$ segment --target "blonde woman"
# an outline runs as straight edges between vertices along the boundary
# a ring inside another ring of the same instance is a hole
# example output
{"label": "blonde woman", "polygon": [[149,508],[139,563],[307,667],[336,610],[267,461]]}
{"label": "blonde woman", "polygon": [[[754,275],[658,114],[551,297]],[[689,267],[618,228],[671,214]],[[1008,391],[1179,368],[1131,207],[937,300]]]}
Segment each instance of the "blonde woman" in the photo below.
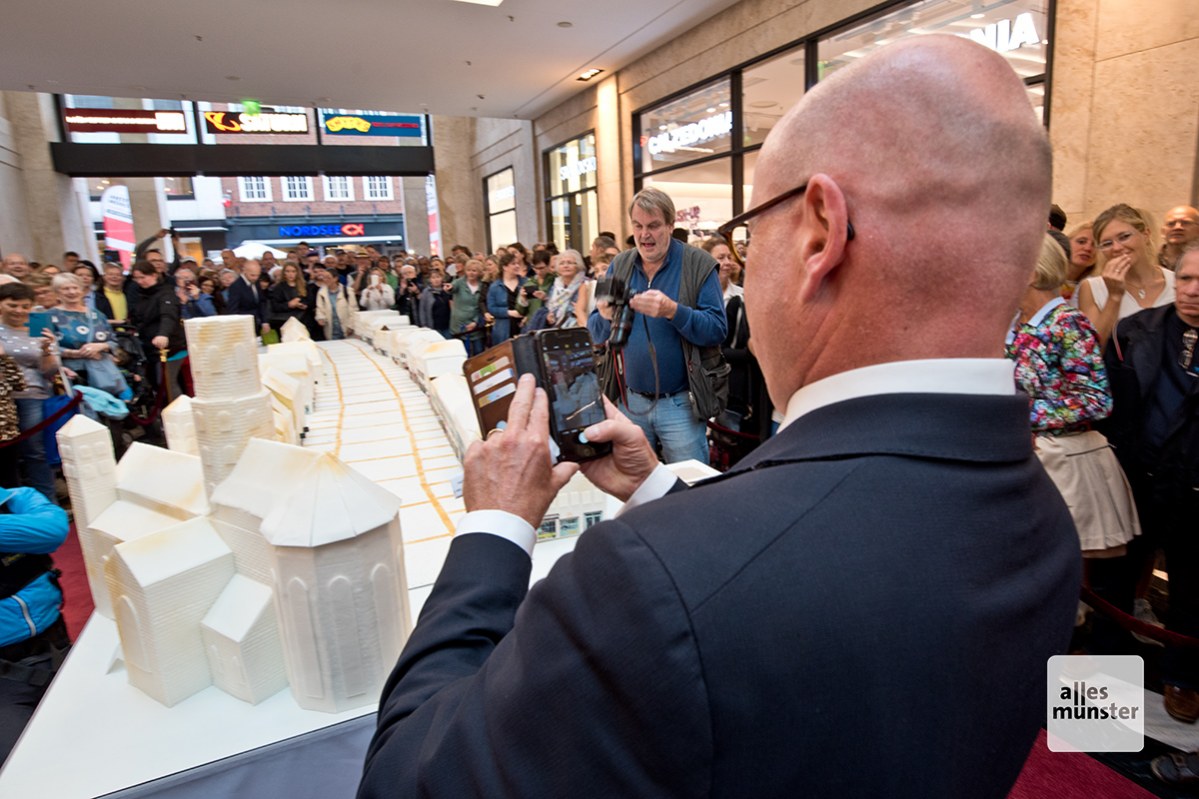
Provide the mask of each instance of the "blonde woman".
{"label": "blonde woman", "polygon": [[1084,280],[1080,283],[1078,308],[1092,321],[1102,344],[1106,343],[1119,320],[1143,310],[1171,304],[1175,298],[1174,274],[1158,265],[1150,224],[1143,213],[1126,204],[1118,204],[1104,211],[1096,217],[1093,227],[1095,240],[1104,259],[1101,274]]}
{"label": "blonde woman", "polygon": [[1062,286],[1061,295],[1077,306],[1078,286],[1082,280],[1095,275],[1097,252],[1091,222],[1076,226],[1069,234],[1070,251],[1066,279]]}

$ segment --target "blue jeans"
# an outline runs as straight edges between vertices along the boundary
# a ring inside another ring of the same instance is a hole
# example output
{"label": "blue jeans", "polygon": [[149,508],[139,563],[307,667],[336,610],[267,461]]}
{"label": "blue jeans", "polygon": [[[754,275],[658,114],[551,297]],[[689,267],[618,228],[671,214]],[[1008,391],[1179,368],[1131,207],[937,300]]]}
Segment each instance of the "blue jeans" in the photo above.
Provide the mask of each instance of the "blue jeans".
{"label": "blue jeans", "polygon": [[621,404],[619,409],[642,429],[652,447],[657,447],[660,441],[664,462],[669,463],[693,459],[705,464],[709,464],[709,450],[706,434],[706,423],[694,417],[687,389],[674,394],[654,400],[631,391],[627,395],[628,405]]}
{"label": "blue jeans", "polygon": [[[19,444],[23,460],[23,469],[27,485],[36,489],[54,504],[58,504],[53,476],[46,457],[43,433],[39,432]],[[20,430],[25,431],[40,423],[44,419],[42,399],[16,399]]]}

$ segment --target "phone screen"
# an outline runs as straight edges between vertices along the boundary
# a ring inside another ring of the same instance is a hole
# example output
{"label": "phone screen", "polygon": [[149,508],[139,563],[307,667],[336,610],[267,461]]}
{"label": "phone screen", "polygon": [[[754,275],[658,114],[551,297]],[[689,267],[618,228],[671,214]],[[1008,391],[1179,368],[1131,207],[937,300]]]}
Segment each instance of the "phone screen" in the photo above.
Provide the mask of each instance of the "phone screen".
{"label": "phone screen", "polygon": [[560,438],[569,441],[577,439],[577,433],[594,424],[604,421],[605,415],[589,337],[585,336],[545,341],[541,350],[547,382],[552,391],[552,411],[556,430]]}
{"label": "phone screen", "polygon": [[51,313],[43,311],[32,311],[29,316],[29,333],[30,337],[36,338],[41,336],[44,329],[48,329],[53,330],[53,325],[51,321]]}

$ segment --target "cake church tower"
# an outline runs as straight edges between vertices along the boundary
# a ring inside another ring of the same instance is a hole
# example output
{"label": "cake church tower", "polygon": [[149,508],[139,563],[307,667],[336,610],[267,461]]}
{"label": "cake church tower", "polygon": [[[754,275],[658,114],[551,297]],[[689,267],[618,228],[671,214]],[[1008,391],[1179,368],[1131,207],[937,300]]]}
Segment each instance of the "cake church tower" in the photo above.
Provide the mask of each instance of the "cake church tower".
{"label": "cake church tower", "polygon": [[185,325],[195,392],[191,405],[194,418],[196,440],[203,466],[205,488],[208,495],[230,474],[251,438],[275,439],[274,421],[269,393],[260,380],[253,317],[238,315],[186,320]]}

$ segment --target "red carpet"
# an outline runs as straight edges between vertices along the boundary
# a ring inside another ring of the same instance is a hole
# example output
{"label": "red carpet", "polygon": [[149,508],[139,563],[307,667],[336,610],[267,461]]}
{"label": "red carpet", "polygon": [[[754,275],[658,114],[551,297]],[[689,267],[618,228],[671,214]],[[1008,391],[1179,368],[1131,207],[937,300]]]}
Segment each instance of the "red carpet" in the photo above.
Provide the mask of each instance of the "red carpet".
{"label": "red carpet", "polygon": [[1083,753],[1060,753],[1048,751],[1046,740],[1046,732],[1042,729],[1021,774],[1009,795],[1009,799],[1099,799],[1156,799],[1155,795]]}
{"label": "red carpet", "polygon": [[53,554],[55,565],[63,572],[60,580],[64,595],[65,603],[63,614],[71,639],[74,640],[79,634],[94,608],[79,542],[74,524],[72,524],[66,542]]}

